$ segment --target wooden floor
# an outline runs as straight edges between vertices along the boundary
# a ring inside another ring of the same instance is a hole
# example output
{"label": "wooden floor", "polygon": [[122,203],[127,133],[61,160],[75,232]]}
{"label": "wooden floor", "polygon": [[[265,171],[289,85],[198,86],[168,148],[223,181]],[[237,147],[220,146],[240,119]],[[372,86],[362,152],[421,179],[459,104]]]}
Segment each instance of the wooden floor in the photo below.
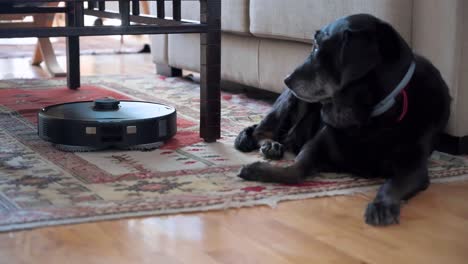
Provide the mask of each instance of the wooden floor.
{"label": "wooden floor", "polygon": [[[409,202],[402,210],[401,225],[384,228],[375,228],[363,224],[363,210],[374,194],[323,198],[281,203],[277,208],[260,207],[213,212],[154,217],[47,228],[18,232],[0,234],[0,264],[27,263],[77,263],[81,264],[102,263],[163,263],[240,263],[410,263],[441,263],[445,264],[468,263],[468,183],[452,183],[448,184],[434,184],[426,191]],[[131,74],[154,73],[154,68],[149,55],[138,55],[82,56],[82,75],[105,74]],[[42,69],[29,66],[28,59],[0,60],[0,78],[48,77]],[[64,59],[58,58],[63,65]]]}

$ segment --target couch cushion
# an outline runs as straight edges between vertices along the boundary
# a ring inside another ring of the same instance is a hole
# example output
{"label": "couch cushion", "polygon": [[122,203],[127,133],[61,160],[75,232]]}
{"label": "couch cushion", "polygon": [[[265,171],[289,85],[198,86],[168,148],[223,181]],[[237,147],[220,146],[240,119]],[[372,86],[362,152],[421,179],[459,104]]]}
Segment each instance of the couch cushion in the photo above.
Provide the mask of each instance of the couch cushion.
{"label": "couch cushion", "polygon": [[[259,87],[258,74],[258,53],[260,40],[258,38],[242,36],[233,34],[222,34],[222,43],[221,78],[224,80],[235,82],[254,87]],[[168,37],[168,49],[169,65],[173,67],[185,69],[200,72],[200,39],[199,34],[170,34]]]}
{"label": "couch cushion", "polygon": [[[249,34],[249,0],[222,0],[222,30],[228,32],[243,34]],[[199,21],[200,17],[200,5],[199,1],[188,0],[186,1],[182,0],[182,19],[192,20]],[[165,8],[166,16],[172,16],[172,2],[165,2]],[[151,14],[156,16],[156,3],[151,1]]]}
{"label": "couch cushion", "polygon": [[311,45],[297,42],[268,39],[261,39],[259,51],[259,80],[260,84],[259,88],[279,93],[283,91],[285,87],[284,81],[285,77],[289,74],[299,65],[304,61],[311,51]]}
{"label": "couch cushion", "polygon": [[413,0],[295,0],[291,1],[279,0],[250,0],[250,30],[252,34],[263,37],[294,40],[304,42],[310,42],[315,31],[327,24],[343,16],[356,13],[370,13],[392,24],[402,35],[407,41],[411,41],[412,7]]}
{"label": "couch cushion", "polygon": [[153,60],[154,63],[161,64],[168,64],[168,36],[163,34],[158,34],[160,35],[152,35],[150,36],[151,46],[151,53]]}
{"label": "couch cushion", "polygon": [[222,0],[222,31],[241,33],[249,33],[249,0]]}

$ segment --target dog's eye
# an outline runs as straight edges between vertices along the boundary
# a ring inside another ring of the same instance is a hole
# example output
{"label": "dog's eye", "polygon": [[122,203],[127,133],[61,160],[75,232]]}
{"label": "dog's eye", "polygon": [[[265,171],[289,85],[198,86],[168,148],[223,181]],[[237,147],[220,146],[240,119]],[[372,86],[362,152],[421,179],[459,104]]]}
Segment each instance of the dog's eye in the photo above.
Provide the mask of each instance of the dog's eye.
{"label": "dog's eye", "polygon": [[318,52],[319,48],[319,46],[316,40],[314,38],[313,46],[313,50],[311,50],[315,53]]}
{"label": "dog's eye", "polygon": [[315,32],[314,39],[314,40],[318,38],[319,38],[322,33],[320,30],[318,30]]}

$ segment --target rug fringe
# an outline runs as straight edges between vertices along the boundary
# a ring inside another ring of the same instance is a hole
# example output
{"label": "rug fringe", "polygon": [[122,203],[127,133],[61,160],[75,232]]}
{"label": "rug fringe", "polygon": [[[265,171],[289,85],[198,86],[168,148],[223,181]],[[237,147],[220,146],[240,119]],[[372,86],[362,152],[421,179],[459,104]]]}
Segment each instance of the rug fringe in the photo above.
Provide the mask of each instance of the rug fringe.
{"label": "rug fringe", "polygon": [[[350,189],[329,191],[317,193],[297,194],[276,197],[272,197],[251,201],[246,203],[245,201],[239,202],[233,201],[231,200],[224,203],[210,206],[186,208],[182,209],[174,209],[139,212],[133,212],[116,214],[81,218],[75,219],[65,219],[42,222],[15,224],[4,226],[0,226],[0,232],[10,232],[18,230],[31,229],[35,228],[74,224],[82,224],[91,222],[115,220],[150,216],[156,216],[172,214],[191,213],[230,209],[259,206],[268,206],[271,208],[276,208],[278,203],[286,201],[302,200],[306,199],[333,196],[352,195],[376,190],[380,185],[372,185],[374,186],[358,187]],[[448,183],[468,180],[468,175],[461,175],[463,176],[443,177],[445,178],[432,179],[432,183]]]}
{"label": "rug fringe", "polygon": [[468,174],[465,175],[453,176],[437,178],[431,178],[431,183],[447,183],[463,181],[468,181]]}
{"label": "rug fringe", "polygon": [[4,226],[0,226],[0,232],[8,232],[18,230],[61,225],[78,224],[101,221],[116,220],[126,218],[132,218],[148,216],[156,216],[172,214],[201,212],[232,209],[245,207],[264,206],[275,208],[279,202],[285,201],[298,200],[321,197],[343,195],[348,195],[356,193],[360,193],[377,189],[377,184],[376,186],[358,187],[351,189],[330,191],[317,193],[301,194],[290,195],[278,197],[271,197],[247,202],[243,201],[236,202],[231,200],[224,203],[210,206],[199,207],[195,207],[180,209],[157,210],[153,211],[123,213],[72,219],[50,220],[46,222],[39,222],[19,224],[15,224]]}

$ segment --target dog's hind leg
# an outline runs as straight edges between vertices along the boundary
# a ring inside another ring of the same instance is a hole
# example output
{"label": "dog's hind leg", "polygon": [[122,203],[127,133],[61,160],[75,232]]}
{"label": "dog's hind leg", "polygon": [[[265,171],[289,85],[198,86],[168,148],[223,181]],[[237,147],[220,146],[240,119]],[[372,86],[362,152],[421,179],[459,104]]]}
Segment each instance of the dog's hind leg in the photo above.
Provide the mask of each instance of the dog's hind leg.
{"label": "dog's hind leg", "polygon": [[401,166],[395,168],[395,176],[387,180],[380,188],[373,202],[369,203],[365,213],[365,220],[367,224],[378,226],[384,226],[399,223],[400,209],[401,202],[410,198],[428,187],[430,182],[428,174],[427,164],[427,160],[424,161],[420,161],[411,166]]}

